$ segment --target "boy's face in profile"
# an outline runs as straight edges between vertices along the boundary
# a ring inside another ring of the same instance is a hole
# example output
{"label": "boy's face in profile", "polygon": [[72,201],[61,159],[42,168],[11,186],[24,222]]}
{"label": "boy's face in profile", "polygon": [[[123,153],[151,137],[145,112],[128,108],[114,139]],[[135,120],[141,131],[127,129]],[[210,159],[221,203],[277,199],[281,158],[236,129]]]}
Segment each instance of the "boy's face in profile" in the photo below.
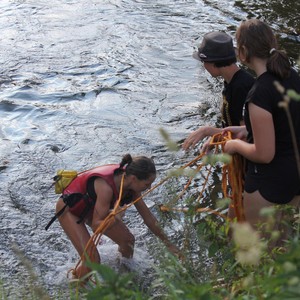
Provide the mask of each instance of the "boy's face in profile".
{"label": "boy's face in profile", "polygon": [[219,68],[217,68],[213,62],[203,62],[204,68],[209,72],[212,77],[216,77],[220,76]]}

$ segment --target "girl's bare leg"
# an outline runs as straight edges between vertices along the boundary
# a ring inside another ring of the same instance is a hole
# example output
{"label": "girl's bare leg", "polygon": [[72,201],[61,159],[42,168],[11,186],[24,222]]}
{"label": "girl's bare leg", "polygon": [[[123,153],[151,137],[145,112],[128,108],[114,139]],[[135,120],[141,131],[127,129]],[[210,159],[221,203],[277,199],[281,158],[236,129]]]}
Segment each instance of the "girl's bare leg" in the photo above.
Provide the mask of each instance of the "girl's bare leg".
{"label": "girl's bare leg", "polygon": [[[281,245],[283,240],[288,237],[288,230],[290,224],[284,225],[283,221],[288,222],[290,220],[284,210],[278,210],[275,215],[273,219],[273,224],[269,222],[266,217],[261,216],[260,212],[262,208],[271,207],[276,204],[270,202],[263,198],[259,192],[255,191],[254,193],[244,193],[244,206],[246,221],[250,223],[253,227],[257,229],[259,225],[267,222],[267,228],[270,233],[276,231],[280,231],[280,237],[278,240],[277,246]],[[295,196],[292,200],[288,205],[295,207],[299,207],[300,200],[300,196]],[[262,236],[269,237],[269,234],[262,232]],[[276,246],[272,242],[269,246]],[[264,231],[265,228],[262,228]]]}
{"label": "girl's bare leg", "polygon": [[274,204],[264,199],[258,191],[254,191],[256,192],[250,193],[245,192],[244,195],[243,200],[245,215],[246,221],[250,223],[254,228],[258,226],[262,222],[266,221],[260,214],[261,209],[266,207],[270,207],[274,205]]}
{"label": "girl's bare leg", "polygon": [[124,223],[118,219],[115,219],[115,223],[103,233],[117,244],[119,245],[119,250],[123,257],[130,258],[132,258],[134,250],[135,238]]}
{"label": "girl's bare leg", "polygon": [[[63,214],[58,218],[59,222],[60,222],[61,226],[72,243],[80,256],[84,255],[85,248],[90,238],[90,235],[84,223],[77,224],[78,218],[74,215],[68,211],[68,206]],[[95,246],[93,244],[91,250],[87,254],[92,262],[100,263],[100,256]],[[77,269],[77,277],[80,278],[89,273],[90,269],[85,266],[81,264]],[[64,205],[63,199],[59,199],[56,206],[57,213]]]}

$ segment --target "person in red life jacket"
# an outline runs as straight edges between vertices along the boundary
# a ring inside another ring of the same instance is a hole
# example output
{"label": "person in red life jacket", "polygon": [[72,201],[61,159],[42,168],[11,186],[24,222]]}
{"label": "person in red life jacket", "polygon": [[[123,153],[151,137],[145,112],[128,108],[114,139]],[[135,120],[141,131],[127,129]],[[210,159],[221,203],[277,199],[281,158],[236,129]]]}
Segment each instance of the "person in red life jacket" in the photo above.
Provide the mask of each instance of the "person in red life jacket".
{"label": "person in red life jacket", "polygon": [[[120,164],[112,164],[102,166],[80,173],[63,192],[56,205],[56,210],[59,222],[80,256],[83,254],[86,246],[91,237],[86,225],[90,226],[94,233],[109,214],[119,196],[122,177],[124,175],[121,205],[129,204],[140,196],[142,192],[150,188],[156,177],[156,169],[153,160],[144,156],[140,156],[132,158],[130,154],[126,154],[123,158]],[[133,258],[135,238],[120,218],[115,217],[113,224],[108,227],[104,234],[118,244],[121,255],[126,258]],[[142,199],[141,199],[134,204],[145,223],[152,232],[163,241],[171,253],[178,255],[179,251],[177,247],[170,242],[168,238],[159,226],[157,220]],[[89,272],[89,268],[82,264],[77,269],[77,277],[81,278]],[[64,209],[69,195],[76,195],[76,200]],[[100,263],[100,255],[96,249],[94,256],[90,258],[91,261]],[[59,213],[63,208],[64,210],[59,216]],[[81,195],[84,197],[77,197]]]}

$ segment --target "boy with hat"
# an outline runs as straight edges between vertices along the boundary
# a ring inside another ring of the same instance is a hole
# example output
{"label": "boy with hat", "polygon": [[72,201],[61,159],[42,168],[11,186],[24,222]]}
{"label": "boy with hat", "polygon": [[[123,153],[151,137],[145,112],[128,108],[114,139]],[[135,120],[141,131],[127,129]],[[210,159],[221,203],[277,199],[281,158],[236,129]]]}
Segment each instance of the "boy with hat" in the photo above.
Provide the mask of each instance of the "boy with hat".
{"label": "boy with hat", "polygon": [[[243,108],[248,92],[251,88],[254,82],[254,78],[244,70],[238,67],[235,51],[231,37],[223,32],[216,31],[208,33],[204,36],[203,40],[197,51],[193,55],[194,58],[204,63],[205,69],[214,77],[222,77],[224,80],[224,87],[222,93],[223,97],[222,110],[222,127],[233,126],[239,126],[243,124]],[[211,126],[201,126],[195,131],[191,133],[183,143],[182,148],[185,150],[192,148],[200,141],[206,137],[209,137],[222,131],[222,128],[218,128]]]}

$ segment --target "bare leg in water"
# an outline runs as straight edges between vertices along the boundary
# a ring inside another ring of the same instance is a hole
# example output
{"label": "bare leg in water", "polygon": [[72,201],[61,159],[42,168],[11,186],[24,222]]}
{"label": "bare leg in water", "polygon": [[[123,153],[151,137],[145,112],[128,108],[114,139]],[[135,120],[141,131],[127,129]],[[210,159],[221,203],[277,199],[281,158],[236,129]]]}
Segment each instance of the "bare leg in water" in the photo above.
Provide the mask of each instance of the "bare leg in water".
{"label": "bare leg in water", "polygon": [[[91,237],[85,223],[77,224],[78,217],[69,212],[68,207],[67,207],[63,214],[59,217],[59,221],[66,234],[74,246],[81,258],[84,253],[86,246],[89,241]],[[122,256],[128,258],[132,258],[134,249],[135,238],[134,237],[124,223],[118,218],[116,218],[112,226],[111,226],[103,233],[108,237],[114,241],[119,246],[119,250]],[[96,248],[96,246],[92,244],[91,252],[86,254],[92,262],[99,263],[101,262],[99,253]],[[91,271],[88,267],[81,263],[76,269],[76,274],[74,274],[76,278],[81,278],[87,274]],[[59,199],[56,206],[57,213],[64,205],[63,199]]]}

